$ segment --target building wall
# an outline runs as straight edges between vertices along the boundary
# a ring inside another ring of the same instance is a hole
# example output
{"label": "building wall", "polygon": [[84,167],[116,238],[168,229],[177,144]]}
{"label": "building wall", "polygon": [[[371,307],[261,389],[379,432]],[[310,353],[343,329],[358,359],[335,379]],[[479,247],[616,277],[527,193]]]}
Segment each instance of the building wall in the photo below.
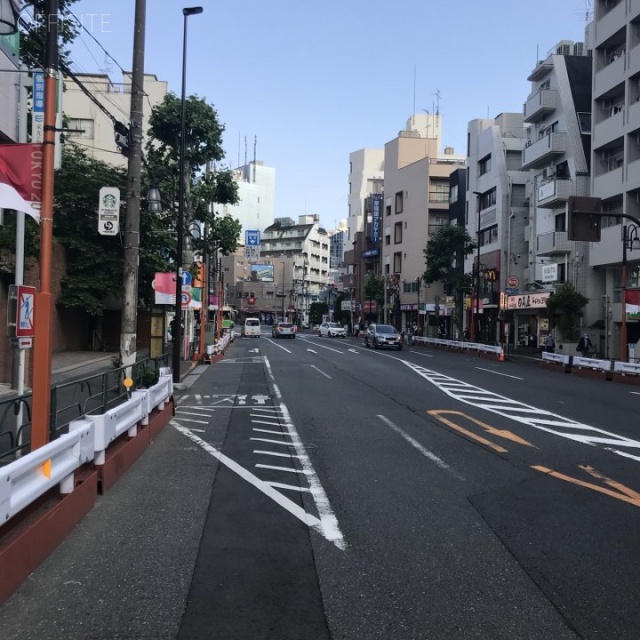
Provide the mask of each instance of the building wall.
{"label": "building wall", "polygon": [[381,193],[384,179],[384,149],[362,149],[349,154],[350,169],[349,175],[348,216],[347,222],[349,231],[348,242],[354,242],[355,234],[364,230],[366,219],[363,203],[366,197],[372,193]]}
{"label": "building wall", "polygon": [[[89,99],[72,79],[64,78],[63,109],[64,113],[69,119],[69,128],[79,127],[83,124],[77,121],[86,121],[92,125],[84,127],[85,133],[66,133],[76,142],[85,147],[90,157],[122,167],[127,167],[127,158],[121,154],[115,142],[113,124],[110,118]],[[131,79],[130,74],[125,74],[121,83],[115,83],[105,74],[78,74],[79,80],[115,118],[124,124],[128,124],[130,119]],[[145,74],[144,87],[145,96],[143,102],[143,133],[147,134],[152,107],[162,102],[167,92],[167,82],[159,81],[154,74]]]}
{"label": "building wall", "polygon": [[14,142],[18,140],[18,121],[17,117],[19,100],[19,75],[17,71],[19,64],[16,46],[18,38],[14,37],[0,37],[0,106],[0,140],[7,142]]}

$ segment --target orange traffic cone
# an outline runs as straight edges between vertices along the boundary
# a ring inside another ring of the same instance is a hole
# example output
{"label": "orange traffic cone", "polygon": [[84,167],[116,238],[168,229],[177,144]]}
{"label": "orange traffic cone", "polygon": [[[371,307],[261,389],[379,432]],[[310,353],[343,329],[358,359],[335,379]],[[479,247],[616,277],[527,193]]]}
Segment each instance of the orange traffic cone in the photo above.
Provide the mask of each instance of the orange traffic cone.
{"label": "orange traffic cone", "polygon": [[499,356],[498,358],[499,362],[504,362],[505,360],[504,352],[505,351],[501,350],[498,355]]}

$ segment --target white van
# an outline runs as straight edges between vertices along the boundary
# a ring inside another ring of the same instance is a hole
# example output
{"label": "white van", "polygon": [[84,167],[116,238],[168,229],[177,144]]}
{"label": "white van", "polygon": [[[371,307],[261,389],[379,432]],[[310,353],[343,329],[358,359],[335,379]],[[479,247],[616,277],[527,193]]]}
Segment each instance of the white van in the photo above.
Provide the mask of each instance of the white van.
{"label": "white van", "polygon": [[243,332],[243,337],[261,337],[261,326],[259,318],[247,318],[244,325]]}

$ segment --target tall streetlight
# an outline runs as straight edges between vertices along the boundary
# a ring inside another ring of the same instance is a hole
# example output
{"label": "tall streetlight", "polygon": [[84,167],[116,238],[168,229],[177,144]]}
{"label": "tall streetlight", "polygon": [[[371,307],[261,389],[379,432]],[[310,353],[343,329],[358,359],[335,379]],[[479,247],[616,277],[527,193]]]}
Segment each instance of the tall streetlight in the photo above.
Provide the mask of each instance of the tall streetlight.
{"label": "tall streetlight", "polygon": [[185,158],[186,116],[186,64],[187,42],[187,16],[203,13],[203,7],[191,7],[183,9],[183,41],[182,74],[181,113],[180,156],[179,161],[179,194],[177,228],[176,282],[176,288],[174,326],[172,334],[174,340],[172,357],[173,375],[174,383],[180,383],[180,350],[182,338],[182,284],[181,271],[183,259],[184,226],[185,175]]}
{"label": "tall streetlight", "polygon": [[281,301],[282,299],[281,308],[281,321],[284,322],[285,320],[285,313],[284,309],[285,305],[285,262],[281,262],[282,268],[282,284]]}

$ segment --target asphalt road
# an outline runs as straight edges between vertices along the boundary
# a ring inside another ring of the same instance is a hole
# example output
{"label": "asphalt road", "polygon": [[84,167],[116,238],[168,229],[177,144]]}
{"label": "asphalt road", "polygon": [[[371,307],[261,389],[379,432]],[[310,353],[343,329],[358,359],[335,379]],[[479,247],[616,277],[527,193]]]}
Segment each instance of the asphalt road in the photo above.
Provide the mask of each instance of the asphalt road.
{"label": "asphalt road", "polygon": [[640,635],[640,540],[637,534],[640,523],[640,388],[552,372],[537,367],[415,347],[396,351],[365,349],[360,341],[299,334],[295,340],[237,339],[220,363],[198,369],[177,394],[178,410],[170,427],[0,611],[0,638],[105,638],[409,640],[488,639],[494,640],[637,639]]}

